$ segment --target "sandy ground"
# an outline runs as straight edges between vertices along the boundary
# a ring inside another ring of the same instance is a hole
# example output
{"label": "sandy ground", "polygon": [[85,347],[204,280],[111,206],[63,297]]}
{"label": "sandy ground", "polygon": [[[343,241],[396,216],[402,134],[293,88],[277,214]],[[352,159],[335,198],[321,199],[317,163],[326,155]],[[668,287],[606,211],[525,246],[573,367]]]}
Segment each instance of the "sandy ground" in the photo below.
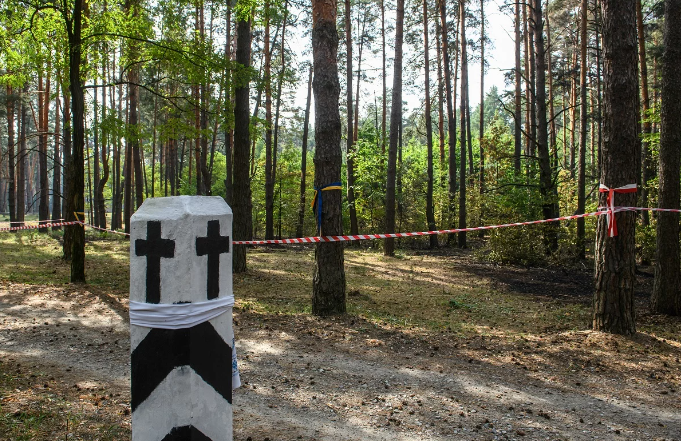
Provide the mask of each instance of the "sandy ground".
{"label": "sandy ground", "polygon": [[[234,440],[591,440],[681,440],[681,365],[679,344],[644,335],[627,338],[584,331],[515,338],[459,338],[448,333],[413,331],[381,327],[351,316],[323,320],[303,315],[266,315],[240,309],[238,302],[234,317],[243,387],[234,393]],[[40,386],[67,397],[75,392],[80,400],[123,427],[129,428],[129,339],[126,303],[112,297],[71,288],[40,287],[0,282],[0,361],[13,369],[40,372]],[[21,390],[2,398],[4,409],[21,408]]]}

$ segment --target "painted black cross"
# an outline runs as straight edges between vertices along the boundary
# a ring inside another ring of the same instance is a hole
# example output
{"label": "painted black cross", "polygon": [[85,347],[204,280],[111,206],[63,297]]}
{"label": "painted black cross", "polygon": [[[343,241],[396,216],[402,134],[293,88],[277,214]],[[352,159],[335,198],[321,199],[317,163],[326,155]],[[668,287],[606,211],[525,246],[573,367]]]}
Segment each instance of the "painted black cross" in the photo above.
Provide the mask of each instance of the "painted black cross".
{"label": "painted black cross", "polygon": [[207,226],[207,237],[196,237],[196,252],[198,256],[208,255],[207,284],[207,298],[210,300],[219,297],[219,268],[220,254],[229,253],[230,240],[228,236],[220,236],[220,225],[219,220],[210,220]]}
{"label": "painted black cross", "polygon": [[146,302],[157,304],[160,302],[160,266],[161,258],[173,258],[175,249],[175,241],[170,239],[161,239],[161,221],[149,221],[147,224],[147,239],[136,239],[135,244],[135,250],[136,256],[146,256],[147,260],[146,285]]}

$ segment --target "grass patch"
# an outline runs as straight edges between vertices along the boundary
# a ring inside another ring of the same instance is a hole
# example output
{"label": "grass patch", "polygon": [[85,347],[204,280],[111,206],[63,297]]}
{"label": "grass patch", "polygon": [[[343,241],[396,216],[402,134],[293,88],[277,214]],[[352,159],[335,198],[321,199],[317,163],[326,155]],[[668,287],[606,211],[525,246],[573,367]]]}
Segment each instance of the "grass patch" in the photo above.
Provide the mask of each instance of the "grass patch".
{"label": "grass patch", "polygon": [[[61,236],[59,232],[41,234],[36,231],[23,231],[16,233],[4,233],[0,235],[0,278],[9,282],[36,285],[64,285],[69,283],[70,273],[70,263],[63,259]],[[86,277],[89,285],[119,295],[127,296],[129,275],[129,242],[125,239],[88,232],[86,236]]]}
{"label": "grass patch", "polygon": [[89,395],[82,390],[73,390],[55,382],[53,378],[24,366],[5,361],[0,363],[0,439],[10,441],[59,440],[77,439],[82,440],[117,441],[130,438],[129,427],[111,419],[111,412],[100,412],[101,405],[94,406],[90,404]]}

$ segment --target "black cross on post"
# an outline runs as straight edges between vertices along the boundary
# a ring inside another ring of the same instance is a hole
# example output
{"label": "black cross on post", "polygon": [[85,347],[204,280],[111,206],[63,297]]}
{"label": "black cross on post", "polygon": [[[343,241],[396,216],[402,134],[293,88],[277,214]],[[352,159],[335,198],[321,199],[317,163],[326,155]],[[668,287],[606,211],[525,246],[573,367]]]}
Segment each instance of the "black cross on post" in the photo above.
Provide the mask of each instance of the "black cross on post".
{"label": "black cross on post", "polygon": [[217,298],[219,294],[219,268],[220,254],[229,253],[229,247],[230,241],[229,236],[220,236],[220,225],[219,220],[210,220],[207,226],[207,237],[196,237],[196,252],[198,256],[208,255],[207,284],[207,297],[209,300]]}
{"label": "black cross on post", "polygon": [[146,302],[157,304],[160,302],[160,266],[161,258],[173,258],[175,249],[175,241],[170,239],[161,239],[161,221],[149,221],[147,224],[147,239],[135,239],[135,250],[136,256],[146,256],[147,260],[146,285]]}

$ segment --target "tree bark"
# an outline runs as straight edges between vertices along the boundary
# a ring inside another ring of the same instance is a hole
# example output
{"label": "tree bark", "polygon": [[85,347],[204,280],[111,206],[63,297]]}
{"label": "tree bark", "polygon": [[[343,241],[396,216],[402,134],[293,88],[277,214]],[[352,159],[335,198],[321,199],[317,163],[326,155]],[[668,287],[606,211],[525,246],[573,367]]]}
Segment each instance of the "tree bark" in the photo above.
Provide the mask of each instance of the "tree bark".
{"label": "tree bark", "polygon": [[[643,125],[642,156],[641,202],[643,207],[648,207],[648,195],[647,182],[650,176],[650,155],[648,138],[652,132],[652,126],[649,113],[650,107],[650,103],[648,83],[648,74],[645,39],[643,23],[642,4],[641,0],[636,0],[637,26],[641,87],[641,96]],[[650,223],[650,218],[648,210],[641,213],[642,219],[642,224],[647,227]]]}
{"label": "tree bark", "polygon": [[[483,142],[485,123],[485,91],[484,87],[485,73],[485,23],[484,4],[485,0],[480,0],[481,28],[481,60],[480,83],[480,102],[479,141],[480,167],[479,184],[480,195],[484,194],[485,186],[485,175],[484,171],[485,165],[485,154]],[[482,217],[482,205],[481,207],[481,219]]]}
{"label": "tree bark", "polygon": [[[586,161],[587,139],[587,131],[588,127],[587,122],[587,26],[588,0],[582,0],[581,9],[580,32],[580,140],[579,153],[578,176],[578,201],[577,214],[584,214],[586,202]],[[584,218],[577,218],[577,256],[580,260],[585,258],[585,222]]]}
{"label": "tree bark", "polygon": [[[450,59],[448,47],[448,29],[446,7],[446,0],[439,0],[440,24],[442,35],[442,53],[444,68],[444,80],[446,91],[447,107],[448,129],[448,145],[449,149],[448,172],[448,221],[453,227],[456,208],[455,204],[456,188],[456,121],[454,113],[455,99],[452,92],[452,77]],[[454,239],[453,235],[449,235],[448,242]]]}
{"label": "tree bark", "polygon": [[[427,227],[429,231],[435,231],[436,229],[433,194],[434,190],[433,137],[430,86],[430,71],[429,48],[428,9],[428,0],[423,0],[423,24],[424,46],[424,69],[425,111],[426,134],[427,146],[427,183],[426,206],[426,213]],[[432,250],[438,246],[438,240],[437,235],[429,235],[429,246]]]}
{"label": "tree bark", "polygon": [[[64,143],[63,150],[63,192],[62,207],[63,219],[72,221],[76,219],[72,209],[70,213],[69,211],[71,205],[70,196],[72,192],[71,187],[72,183],[68,179],[71,175],[70,171],[73,139],[72,138],[71,97],[69,88],[62,87],[63,101],[63,108],[62,112],[63,122],[63,137]],[[62,246],[64,260],[70,260],[73,240],[73,235],[76,230],[73,228],[64,227],[64,240]]]}
{"label": "tree bark", "polygon": [[[108,134],[102,131],[101,144],[101,155],[102,175],[96,183],[96,190],[95,203],[97,203],[99,216],[98,223],[101,228],[107,228],[106,209],[106,201],[104,197],[104,191],[110,176],[109,157],[109,139]],[[101,107],[102,122],[106,117],[107,108],[106,101],[106,89],[102,89],[102,101]],[[103,59],[102,66],[102,77],[106,82],[106,61]]]}
{"label": "tree bark", "polygon": [[[397,0],[396,28],[394,66],[392,98],[391,116],[390,123],[390,139],[388,155],[388,160],[386,194],[386,233],[395,233],[395,213],[396,199],[395,190],[396,180],[397,150],[399,138],[399,126],[402,116],[402,60],[404,5],[404,0]],[[384,244],[384,256],[394,256],[394,239],[388,237]]]}
{"label": "tree bark", "polygon": [[[636,151],[638,144],[638,125],[636,110],[638,83],[635,0],[602,0],[604,73],[604,138],[601,183],[612,189],[625,185],[636,183]],[[608,221],[604,215],[598,219],[595,261],[596,268],[593,310],[593,330],[629,335],[636,333],[634,302],[635,268],[635,226],[636,214],[632,212],[621,212],[614,216],[619,236],[608,237]],[[618,194],[614,203],[618,206],[634,206],[637,198],[634,193]],[[601,193],[600,206],[607,206],[606,193]]]}
{"label": "tree bark", "polygon": [[[235,240],[250,240],[252,236],[252,210],[249,164],[250,130],[249,97],[249,89],[250,77],[248,70],[250,66],[251,44],[251,34],[249,18],[239,17],[237,23],[237,35],[236,62],[241,74],[235,76],[235,105],[234,112],[235,118],[234,141],[234,203],[233,210],[234,214],[233,233]],[[246,246],[240,245],[234,245],[233,269],[236,274],[247,271],[246,256]]]}
{"label": "tree bark", "polygon": [[[39,219],[41,223],[49,221],[49,187],[48,172],[47,149],[48,140],[47,135],[47,126],[49,102],[50,85],[49,68],[43,85],[43,76],[39,74],[38,112],[39,128],[39,184],[40,188],[39,205]],[[42,228],[38,230],[44,233],[48,232],[48,228]]]}
{"label": "tree bark", "polygon": [[[225,199],[228,205],[233,206],[233,139],[234,133],[233,128],[226,124],[227,129],[224,132],[224,136],[226,163],[225,194]],[[227,3],[226,10],[225,26],[226,30],[225,49],[225,57],[227,61],[232,61],[232,3]],[[232,103],[232,98],[231,91],[233,86],[232,81],[231,68],[226,67],[224,72],[225,90],[225,112],[229,114]]]}
{"label": "tree bark", "polygon": [[18,226],[23,226],[25,219],[26,197],[26,164],[27,160],[26,139],[27,111],[26,96],[28,92],[28,85],[26,84],[22,87],[21,96],[20,110],[19,147],[17,157],[17,174],[16,183],[17,187],[16,198],[16,221]]}
{"label": "tree bark", "polygon": [[14,108],[15,100],[13,96],[13,90],[11,86],[7,84],[6,89],[6,102],[8,133],[7,145],[8,149],[8,199],[10,223],[11,227],[19,226],[16,222],[16,167],[15,144],[14,124],[15,112]]}
{"label": "tree bark", "polygon": [[[342,156],[340,144],[341,140],[341,126],[339,106],[340,87],[337,62],[338,36],[336,28],[337,6],[336,0],[312,0],[313,27],[312,40],[314,70],[313,87],[315,99],[315,171],[314,184],[319,190],[318,203],[322,204],[321,211],[321,219],[320,230],[323,235],[342,235],[341,203],[342,199],[342,192],[338,190],[322,191],[323,187],[340,181]],[[346,313],[346,303],[343,243],[317,243],[315,250],[315,263],[313,279],[312,313],[321,316]]]}
{"label": "tree bark", "polygon": [[264,59],[264,78],[263,78],[265,90],[265,117],[266,121],[265,134],[265,150],[266,154],[265,171],[265,216],[266,220],[265,233],[265,239],[270,240],[274,238],[274,219],[273,215],[274,205],[274,173],[272,147],[272,101],[271,78],[271,55],[270,32],[270,2],[265,0],[265,14],[264,51],[263,55]]}
{"label": "tree bark", "polygon": [[[52,192],[53,196],[52,203],[52,219],[56,221],[61,218],[61,206],[62,200],[61,179],[63,164],[61,159],[60,146],[61,142],[60,137],[60,119],[60,84],[57,80],[56,85],[55,114],[54,117],[55,122],[54,129],[53,173],[53,177]],[[61,227],[52,227],[53,231],[61,230]]]}
{"label": "tree bark", "polygon": [[[661,123],[659,162],[659,208],[679,209],[679,199],[681,195],[679,184],[680,170],[681,116],[681,72],[678,68],[681,64],[681,0],[667,0],[665,4],[664,53],[662,60]],[[651,301],[651,308],[656,312],[673,315],[681,315],[681,294],[679,290],[679,269],[680,265],[679,246],[679,213],[659,212],[658,216],[657,231],[657,249],[655,269],[655,279]]]}
{"label": "tree bark", "polygon": [[309,69],[308,89],[304,121],[303,134],[302,140],[301,165],[300,200],[298,222],[296,230],[296,237],[303,237],[305,212],[306,207],[305,200],[306,183],[307,163],[308,138],[309,128],[309,119],[311,103],[312,88],[313,70],[311,65]]}
{"label": "tree bark", "polygon": [[[65,177],[70,182],[69,191],[67,195],[68,205],[66,220],[75,220],[76,214],[80,220],[84,220],[84,151],[85,139],[84,116],[84,93],[82,85],[81,71],[82,57],[81,51],[82,45],[81,35],[82,19],[82,12],[85,5],[85,0],[75,1],[70,25],[67,28],[69,48],[69,78],[71,98],[72,121],[73,125],[72,130],[73,142],[69,168]],[[71,259],[71,274],[70,279],[72,283],[85,283],[85,252],[84,227],[79,225],[65,227],[72,230]]]}
{"label": "tree bark", "polygon": [[522,41],[520,28],[521,16],[521,5],[520,1],[516,1],[515,8],[515,18],[514,22],[515,36],[515,104],[514,120],[515,124],[514,137],[514,167],[517,174],[521,173],[522,138],[522,90],[521,85],[522,81],[521,48]]}
{"label": "tree bark", "polygon": [[[467,118],[466,105],[468,76],[467,67],[467,44],[465,31],[466,27],[465,20],[465,0],[459,0],[459,12],[461,39],[460,37],[461,57],[461,87],[460,110],[460,169],[459,192],[459,211],[458,228],[462,229],[466,228],[466,219],[467,215],[466,204],[466,168],[467,138],[466,134]],[[457,241],[459,248],[466,248],[467,233],[464,231],[459,231]]]}
{"label": "tree bark", "polygon": [[[387,82],[386,59],[386,53],[385,20],[385,0],[380,0],[381,16],[381,27],[382,49],[382,114],[381,137],[382,153],[384,156],[386,148],[387,126]],[[441,2],[446,0],[437,0]]]}
{"label": "tree bark", "polygon": [[[553,172],[551,166],[549,151],[546,94],[546,56],[543,33],[543,18],[541,0],[535,0],[533,9],[534,19],[535,72],[535,78],[536,82],[534,95],[536,104],[536,134],[534,142],[539,160],[540,174],[540,191],[542,198],[542,210],[544,219],[557,218],[558,208],[557,198],[554,189]],[[553,252],[558,248],[557,226],[553,223],[547,223],[545,227],[545,240],[547,252]]]}
{"label": "tree bark", "polygon": [[350,223],[350,235],[358,235],[358,222],[356,213],[354,188],[355,182],[354,164],[355,144],[353,106],[353,99],[352,95],[353,89],[353,76],[352,33],[351,6],[350,0],[345,0],[345,27],[346,49],[346,95],[347,117],[347,136],[346,141],[347,163],[347,196],[349,209]]}

